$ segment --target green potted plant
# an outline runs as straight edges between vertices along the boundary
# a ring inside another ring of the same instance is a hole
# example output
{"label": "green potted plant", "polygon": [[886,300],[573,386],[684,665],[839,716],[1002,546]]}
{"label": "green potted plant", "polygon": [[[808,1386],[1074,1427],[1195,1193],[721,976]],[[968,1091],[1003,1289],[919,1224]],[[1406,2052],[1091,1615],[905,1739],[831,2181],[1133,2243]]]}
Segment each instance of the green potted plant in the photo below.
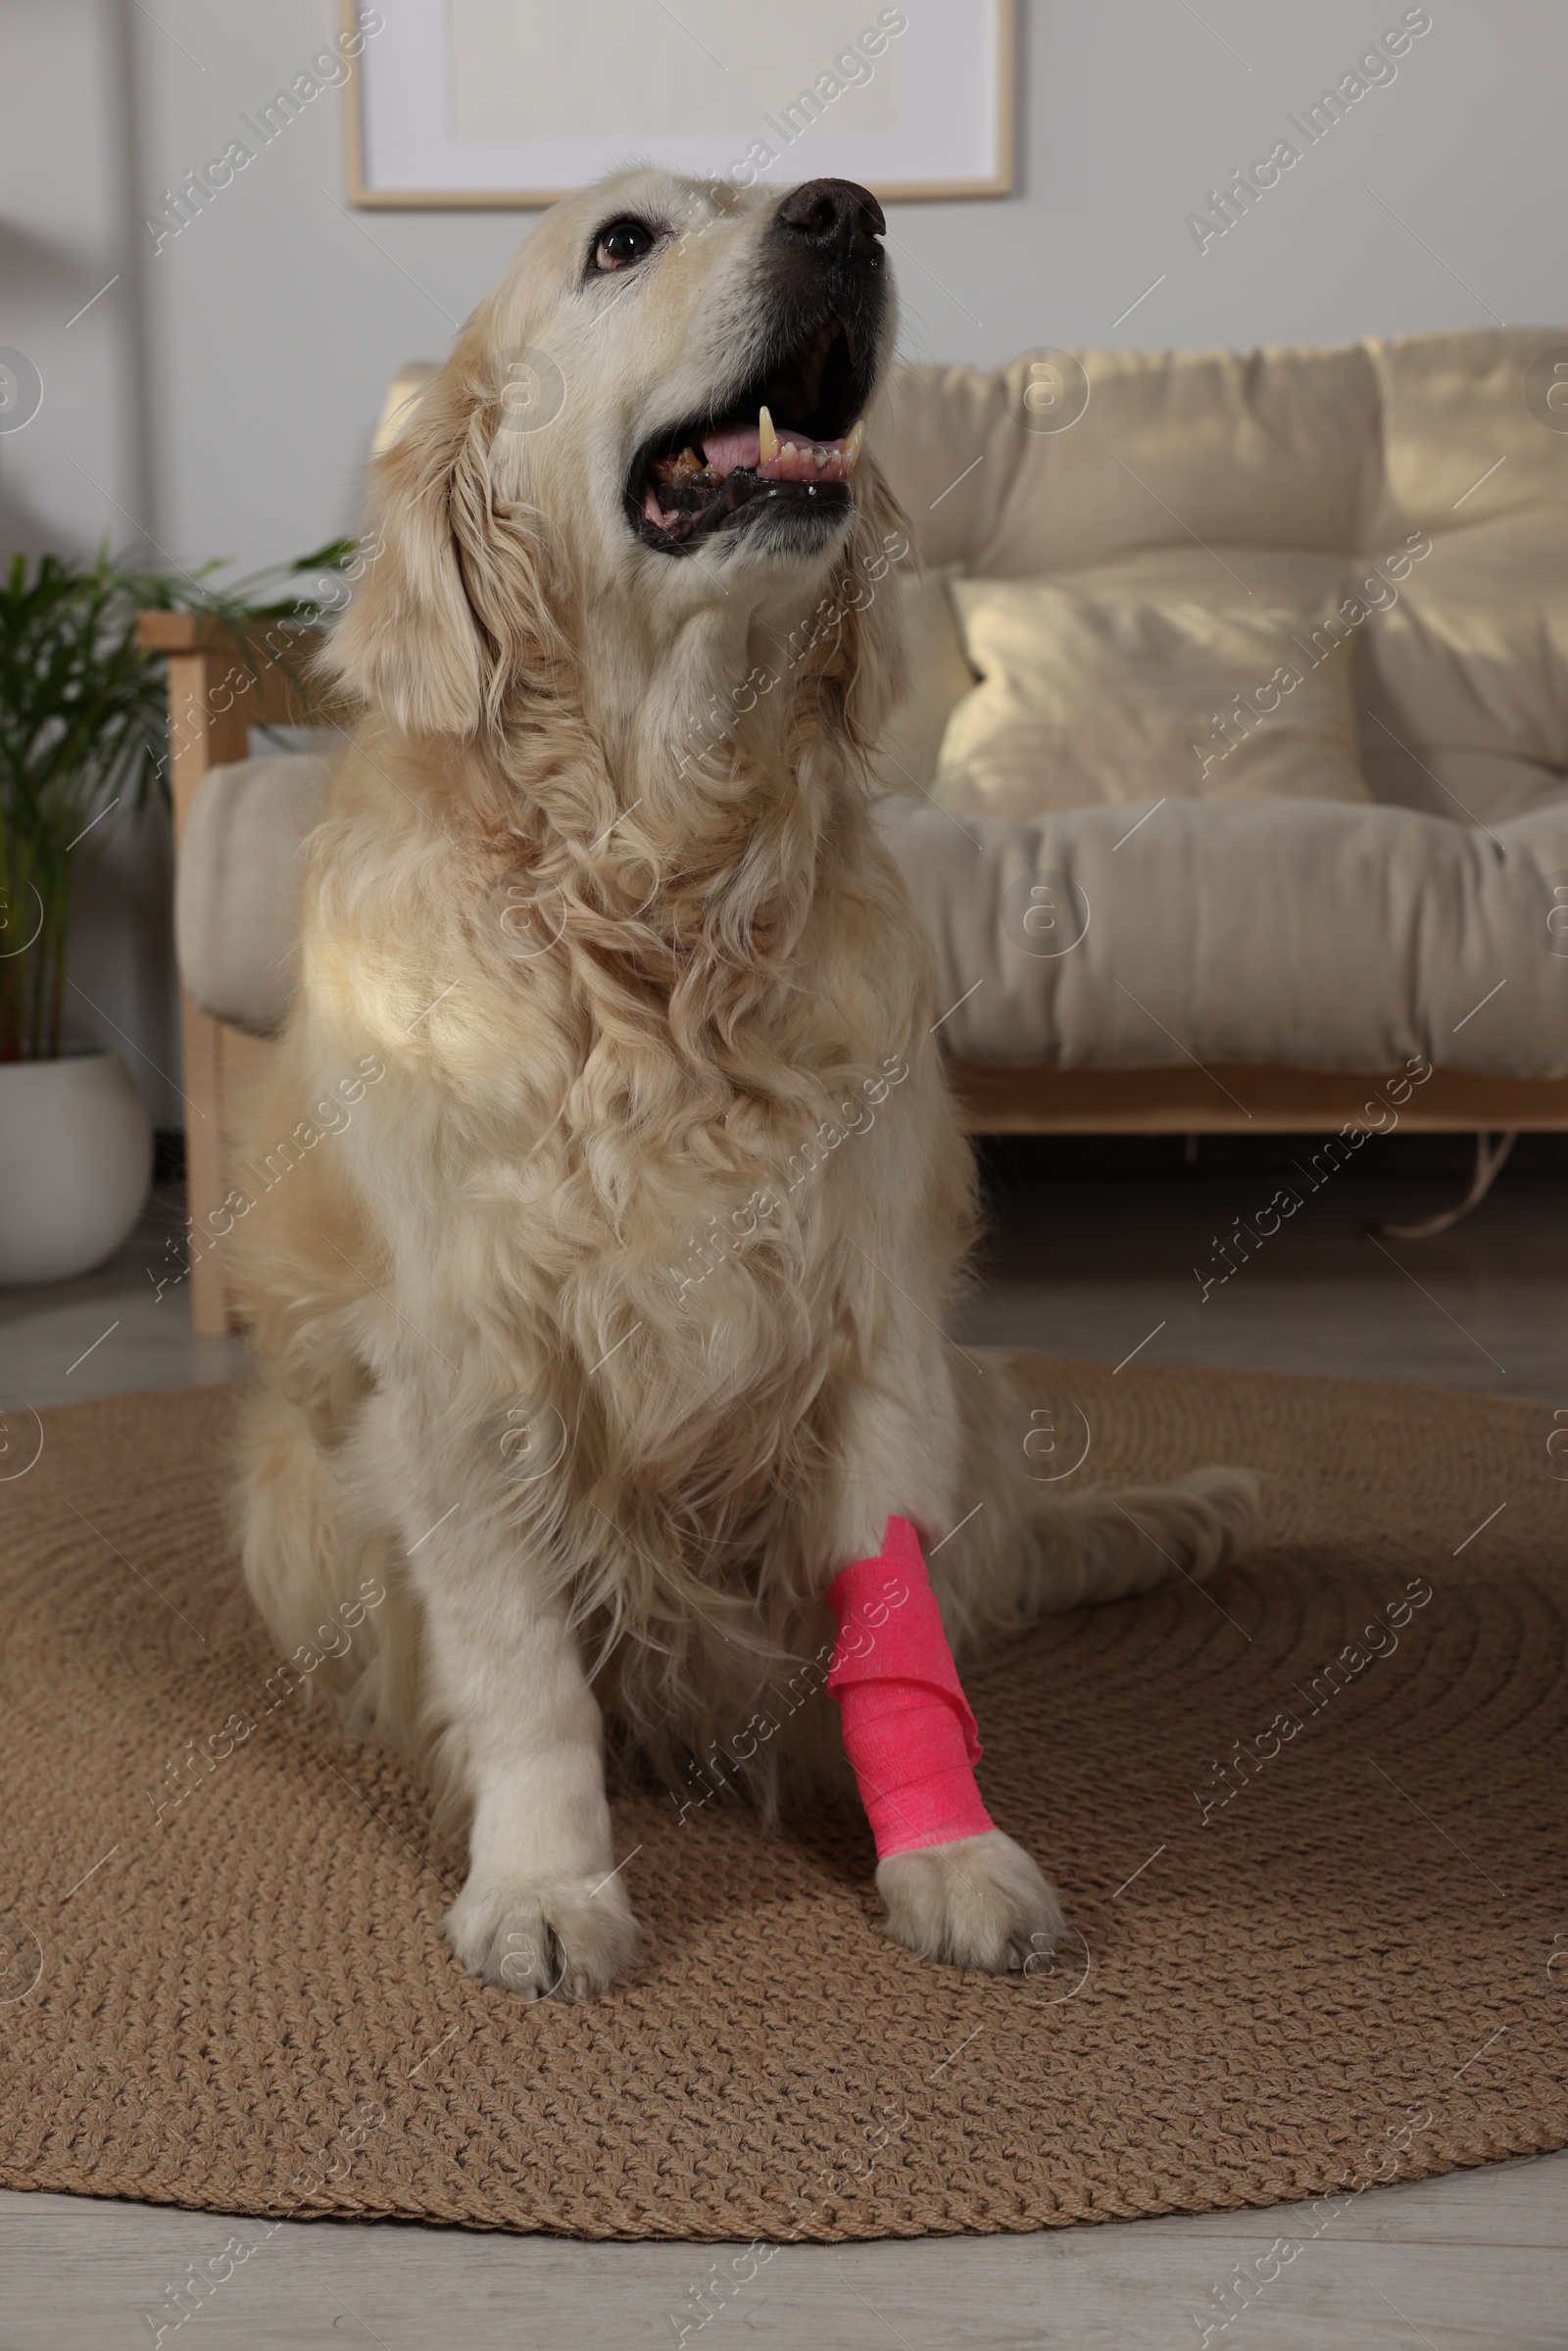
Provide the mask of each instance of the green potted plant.
{"label": "green potted plant", "polygon": [[44,554],[33,565],[17,554],[0,581],[0,1284],[65,1280],[104,1260],[129,1233],[145,1197],[151,1173],[152,1134],[139,1092],[117,1053],[73,1039],[67,972],[72,930],[84,883],[115,828],[168,798],[164,657],[137,644],[137,613],[146,609],[196,609],[225,619],[245,647],[254,623],[280,617],[314,623],[326,607],[311,593],[262,603],[259,590],[306,573],[343,572],[355,543],[338,542],[219,593],[203,584],[215,564],[194,575],[152,572],[111,559],[106,548],[90,565]]}

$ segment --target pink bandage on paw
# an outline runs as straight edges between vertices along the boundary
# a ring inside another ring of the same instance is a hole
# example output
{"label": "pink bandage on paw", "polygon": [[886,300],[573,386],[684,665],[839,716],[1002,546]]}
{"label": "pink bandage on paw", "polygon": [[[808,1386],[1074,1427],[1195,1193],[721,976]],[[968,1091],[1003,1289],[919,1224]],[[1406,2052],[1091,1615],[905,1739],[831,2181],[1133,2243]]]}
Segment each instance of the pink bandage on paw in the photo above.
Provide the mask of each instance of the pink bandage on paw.
{"label": "pink bandage on paw", "polygon": [[982,1753],[972,1713],[962,1690],[913,1526],[894,1515],[887,1523],[881,1554],[847,1566],[835,1579],[826,1595],[840,1625],[826,1687],[839,1703],[844,1743],[874,1837],[879,1862],[899,1853],[987,1833],[995,1827],[980,1798],[972,1768]]}

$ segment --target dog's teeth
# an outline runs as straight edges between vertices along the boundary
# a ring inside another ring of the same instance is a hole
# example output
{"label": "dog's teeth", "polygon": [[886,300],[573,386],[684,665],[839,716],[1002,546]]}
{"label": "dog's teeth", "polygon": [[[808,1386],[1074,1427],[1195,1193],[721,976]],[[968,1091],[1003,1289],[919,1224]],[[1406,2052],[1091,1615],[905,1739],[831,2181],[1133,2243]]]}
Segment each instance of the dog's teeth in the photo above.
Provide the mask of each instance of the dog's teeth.
{"label": "dog's teeth", "polygon": [[827,464],[829,452],[818,445],[814,451],[815,463],[819,470]]}
{"label": "dog's teeth", "polygon": [[853,469],[860,451],[864,435],[863,420],[858,420],[845,440],[843,452],[844,462],[847,470]]}
{"label": "dog's teeth", "polygon": [[795,457],[797,452],[794,442],[784,442],[781,453],[783,458],[788,459]]}
{"label": "dog's teeth", "polygon": [[779,446],[777,435],[767,406],[761,405],[759,414],[760,463],[764,465],[772,463],[778,454]]}

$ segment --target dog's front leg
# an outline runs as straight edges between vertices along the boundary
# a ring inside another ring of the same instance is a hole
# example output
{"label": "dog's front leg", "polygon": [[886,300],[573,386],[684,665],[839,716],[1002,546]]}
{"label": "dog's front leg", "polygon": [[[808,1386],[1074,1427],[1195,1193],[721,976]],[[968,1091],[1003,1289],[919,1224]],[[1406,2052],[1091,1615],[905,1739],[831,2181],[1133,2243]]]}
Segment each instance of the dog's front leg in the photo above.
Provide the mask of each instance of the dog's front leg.
{"label": "dog's front leg", "polygon": [[601,1714],[584,1672],[564,1593],[543,1589],[531,1576],[524,1536],[503,1523],[484,1524],[471,1496],[437,1527],[410,1532],[410,1565],[423,1604],[429,1698],[446,1726],[446,1763],[463,1784],[471,1808],[468,1876],[444,1924],[448,1940],[465,1967],[531,2000],[546,1993],[577,2000],[607,1988],[632,1958],[637,1929],[623,1882],[616,1874],[604,1778]]}
{"label": "dog's front leg", "polygon": [[830,1539],[830,1595],[840,1626],[829,1686],[840,1704],[846,1747],[876,1840],[876,1885],[887,1911],[886,1932],[919,1956],[998,1973],[1041,1970],[1067,1931],[1057,1897],[1030,1856],[989,1819],[971,1770],[979,1749],[938,1611],[941,1568],[928,1579],[922,1543],[937,1547],[952,1531],[960,1434],[947,1367],[914,1330],[905,1329],[907,1351],[899,1373],[876,1390],[862,1389],[848,1407]]}

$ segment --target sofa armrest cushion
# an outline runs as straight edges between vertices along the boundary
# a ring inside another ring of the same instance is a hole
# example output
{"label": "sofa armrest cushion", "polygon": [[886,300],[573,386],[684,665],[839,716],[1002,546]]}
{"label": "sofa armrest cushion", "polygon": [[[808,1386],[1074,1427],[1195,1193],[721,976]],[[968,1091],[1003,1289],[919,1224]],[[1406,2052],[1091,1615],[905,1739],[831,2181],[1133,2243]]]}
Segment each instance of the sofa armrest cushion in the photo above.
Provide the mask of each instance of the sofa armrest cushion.
{"label": "sofa armrest cushion", "polygon": [[303,842],[322,816],[335,756],[324,754],[264,756],[214,768],[202,782],[186,818],[177,864],[175,891],[175,941],[181,983],[200,1010],[253,1035],[270,1036],[281,1026],[293,990],[300,916]]}

